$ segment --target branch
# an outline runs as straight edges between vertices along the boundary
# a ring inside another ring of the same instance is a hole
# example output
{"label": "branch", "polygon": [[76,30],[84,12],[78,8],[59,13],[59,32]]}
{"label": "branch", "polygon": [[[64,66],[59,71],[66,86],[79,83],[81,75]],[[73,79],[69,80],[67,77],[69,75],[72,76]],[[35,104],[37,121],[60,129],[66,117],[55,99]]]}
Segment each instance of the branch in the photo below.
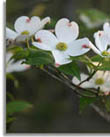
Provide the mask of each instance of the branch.
{"label": "branch", "polygon": [[103,111],[97,106],[95,104],[91,104],[91,107],[102,117],[107,121],[110,122],[110,114],[107,113]]}
{"label": "branch", "polygon": [[[88,90],[78,86],[72,83],[72,82],[67,76],[60,72],[60,75],[57,71],[56,72],[54,68],[51,68],[51,71],[50,68],[51,67],[45,67],[40,70],[42,70],[55,79],[61,82],[66,85],[74,91],[77,95],[85,97],[96,97],[97,95],[98,94],[92,91],[88,91]],[[83,94],[83,91],[91,92],[95,94],[93,95],[87,95]]]}
{"label": "branch", "polygon": [[85,82],[90,80],[94,75],[97,71],[95,69],[92,74],[86,79],[80,82],[78,85],[79,86]]}

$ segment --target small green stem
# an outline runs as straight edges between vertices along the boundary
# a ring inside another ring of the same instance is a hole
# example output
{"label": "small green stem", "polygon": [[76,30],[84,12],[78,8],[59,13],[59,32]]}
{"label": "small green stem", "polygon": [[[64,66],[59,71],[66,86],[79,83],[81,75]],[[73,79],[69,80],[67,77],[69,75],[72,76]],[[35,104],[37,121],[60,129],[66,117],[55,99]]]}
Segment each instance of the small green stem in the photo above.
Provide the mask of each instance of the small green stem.
{"label": "small green stem", "polygon": [[27,47],[28,48],[30,48],[29,42],[27,37],[26,41]]}
{"label": "small green stem", "polygon": [[32,35],[31,40],[33,43],[34,41],[33,36]]}

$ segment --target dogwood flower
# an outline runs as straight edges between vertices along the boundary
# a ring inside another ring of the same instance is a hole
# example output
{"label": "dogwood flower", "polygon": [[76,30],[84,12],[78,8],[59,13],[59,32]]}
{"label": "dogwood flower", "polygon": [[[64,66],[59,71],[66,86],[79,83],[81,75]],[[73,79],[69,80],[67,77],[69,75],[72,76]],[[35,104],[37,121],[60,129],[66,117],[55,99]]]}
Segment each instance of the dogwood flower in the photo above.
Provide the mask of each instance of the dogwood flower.
{"label": "dogwood flower", "polygon": [[13,62],[13,58],[11,61],[10,58],[14,55],[10,52],[9,52],[7,53],[6,54],[6,72],[8,73],[15,72],[19,72],[24,71],[30,68],[30,66],[25,64],[20,64],[24,61],[22,60],[16,62]]}
{"label": "dogwood flower", "polygon": [[91,43],[90,46],[93,50],[93,51],[101,56],[105,57],[109,57],[110,55],[110,46],[109,48],[110,42],[110,24],[109,23],[105,23],[103,26],[103,31],[99,31],[94,34],[95,41],[96,47]]}
{"label": "dogwood flower", "polygon": [[16,20],[14,25],[15,31],[12,30],[8,28],[6,28],[6,39],[10,39],[14,40],[17,39],[19,41],[24,41],[26,38],[31,36],[35,34],[36,32],[44,27],[44,25],[50,22],[50,17],[47,17],[42,20],[40,20],[40,18],[36,16],[34,16],[30,18],[26,16],[22,16],[20,17]]}
{"label": "dogwood flower", "polygon": [[62,18],[56,23],[55,30],[55,35],[51,32],[47,30],[42,30],[38,31],[35,35],[37,42],[33,42],[33,45],[43,50],[51,51],[55,59],[55,62],[56,66],[62,65],[65,64],[69,63],[72,61],[68,58],[71,56],[77,56],[82,55],[89,51],[89,40],[86,38],[84,38],[76,40],[79,34],[79,28],[76,22],[68,22],[70,21],[66,18]]}
{"label": "dogwood flower", "polygon": [[[81,87],[86,88],[97,88],[95,89],[100,88],[100,91],[105,92],[107,92],[104,94],[109,93],[110,93],[110,71],[105,71],[107,72],[101,71],[97,71],[93,77],[88,81],[85,82],[80,85]],[[75,77],[73,77],[72,81],[74,84],[78,84],[82,81],[83,81],[88,78],[88,75],[82,73],[81,76],[81,81],[80,81]]]}

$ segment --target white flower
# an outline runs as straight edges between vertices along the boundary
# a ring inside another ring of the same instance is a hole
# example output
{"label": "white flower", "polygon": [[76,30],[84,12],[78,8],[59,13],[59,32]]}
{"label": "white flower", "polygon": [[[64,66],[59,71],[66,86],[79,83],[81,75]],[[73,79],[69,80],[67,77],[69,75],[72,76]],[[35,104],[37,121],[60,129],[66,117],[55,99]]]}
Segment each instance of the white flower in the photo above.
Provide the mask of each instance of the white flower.
{"label": "white flower", "polygon": [[107,21],[103,26],[104,31],[106,35],[108,38],[108,44],[110,44],[110,25]]}
{"label": "white flower", "polygon": [[6,71],[7,73],[16,72],[24,71],[30,68],[30,66],[25,64],[20,64],[24,61],[22,60],[16,62],[13,62],[13,58],[11,61],[10,58],[14,55],[10,52],[6,53]]}
{"label": "white flower", "polygon": [[[97,90],[98,86],[102,92],[110,92],[110,71],[105,71],[107,72],[101,71],[97,71],[95,75],[88,81],[85,82],[80,85],[81,87],[86,88],[96,88]],[[72,81],[74,84],[78,84],[82,81],[88,78],[88,75],[82,73],[81,76],[81,81],[79,81],[75,76],[72,80]]]}
{"label": "white flower", "polygon": [[79,28],[77,24],[78,23],[73,22],[69,22],[69,20],[65,18],[61,18],[57,23],[55,27],[55,31],[56,37],[52,32],[45,30],[41,30],[35,34],[35,39],[36,37],[37,42],[33,42],[33,45],[41,49],[51,51],[55,59],[55,64],[57,65],[61,65],[66,64],[71,62],[71,59],[70,61],[69,56],[78,56],[84,54],[89,51],[89,40],[86,38],[81,39],[77,40],[75,39],[78,37],[79,33]]}
{"label": "white flower", "polygon": [[8,28],[6,28],[6,39],[10,39],[14,40],[17,39],[19,41],[23,41],[28,37],[33,35],[38,31],[44,27],[44,25],[48,23],[49,21],[50,23],[50,17],[47,17],[42,20],[40,20],[40,18],[36,16],[34,16],[30,18],[26,16],[22,16],[20,17],[16,20],[14,25],[15,31],[12,30]]}
{"label": "white flower", "polygon": [[94,52],[104,57],[107,57],[108,56],[109,58],[110,54],[110,46],[109,48],[110,42],[110,24],[109,23],[105,23],[103,26],[103,31],[99,31],[94,34],[95,41],[96,47],[91,43],[90,46],[93,50]]}

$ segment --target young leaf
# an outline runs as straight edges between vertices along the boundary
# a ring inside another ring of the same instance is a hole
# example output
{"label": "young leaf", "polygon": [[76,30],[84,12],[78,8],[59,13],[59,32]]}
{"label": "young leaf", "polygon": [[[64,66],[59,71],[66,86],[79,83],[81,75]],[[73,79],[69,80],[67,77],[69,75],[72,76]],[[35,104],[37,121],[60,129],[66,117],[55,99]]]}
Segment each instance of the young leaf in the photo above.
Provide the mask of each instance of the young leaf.
{"label": "young leaf", "polygon": [[23,59],[26,59],[28,57],[29,53],[29,51],[27,50],[22,50],[24,51],[19,51],[14,54],[11,58],[12,59],[14,59],[16,61]]}
{"label": "young leaf", "polygon": [[103,57],[99,56],[101,55],[98,55],[91,57],[91,60],[94,62],[103,62]]}
{"label": "young leaf", "polygon": [[14,45],[13,47],[9,48],[8,47],[8,51],[10,51],[14,53],[25,50],[22,48],[22,47]]}
{"label": "young leaf", "polygon": [[104,62],[99,68],[98,66],[98,70],[106,71],[110,71],[110,62]]}

